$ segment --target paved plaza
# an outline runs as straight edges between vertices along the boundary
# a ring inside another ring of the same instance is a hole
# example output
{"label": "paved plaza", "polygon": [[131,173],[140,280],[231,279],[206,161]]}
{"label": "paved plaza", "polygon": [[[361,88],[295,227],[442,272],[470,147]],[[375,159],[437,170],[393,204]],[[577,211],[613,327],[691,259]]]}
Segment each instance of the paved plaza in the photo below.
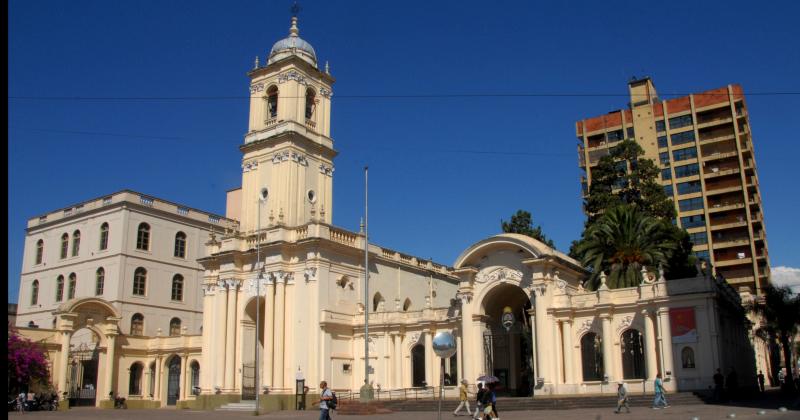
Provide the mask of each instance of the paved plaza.
{"label": "paved plaza", "polygon": [[[712,405],[687,405],[658,410],[642,407],[633,407],[630,414],[615,414],[612,407],[605,409],[541,410],[531,411],[515,411],[501,412],[501,420],[542,419],[580,420],[623,419],[627,420],[690,419],[696,416],[699,420],[728,419],[730,414],[735,414],[735,419],[754,419],[765,420],[770,419],[793,420],[800,419],[800,412],[792,410],[783,413],[774,409]],[[65,412],[43,412],[9,413],[9,418],[78,420],[113,419],[157,420],[164,419],[215,420],[250,418],[254,417],[252,413],[163,409],[135,410],[103,410],[92,408],[75,408]],[[332,418],[336,420],[364,420],[370,418],[378,418],[382,420],[396,420],[413,418],[413,420],[437,420],[437,412],[398,412],[384,415],[358,416],[338,415],[334,412]],[[276,412],[259,416],[264,419],[272,420],[291,419],[316,419],[320,416],[317,410]],[[460,419],[469,420],[467,416],[454,417],[451,411],[443,411],[442,419]],[[766,414],[758,415],[759,410],[764,410]]]}

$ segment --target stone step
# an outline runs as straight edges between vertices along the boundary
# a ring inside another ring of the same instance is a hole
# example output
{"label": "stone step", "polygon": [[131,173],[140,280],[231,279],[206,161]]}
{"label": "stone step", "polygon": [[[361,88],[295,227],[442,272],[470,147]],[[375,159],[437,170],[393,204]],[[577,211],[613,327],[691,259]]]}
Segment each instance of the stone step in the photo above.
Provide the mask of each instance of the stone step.
{"label": "stone step", "polygon": [[231,403],[224,405],[216,409],[216,411],[249,411],[253,412],[256,408],[256,404],[255,401],[247,401],[241,402]]}

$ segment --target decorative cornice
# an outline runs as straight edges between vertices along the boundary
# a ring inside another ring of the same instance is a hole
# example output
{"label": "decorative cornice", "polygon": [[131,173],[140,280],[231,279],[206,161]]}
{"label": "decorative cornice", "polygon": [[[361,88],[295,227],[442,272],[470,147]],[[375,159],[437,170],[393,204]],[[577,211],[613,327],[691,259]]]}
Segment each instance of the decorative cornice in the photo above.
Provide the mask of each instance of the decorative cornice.
{"label": "decorative cornice", "polygon": [[498,267],[500,268],[485,269],[478,272],[474,280],[479,283],[486,283],[507,280],[518,282],[522,281],[523,275],[521,271],[512,269],[505,267]]}
{"label": "decorative cornice", "polygon": [[279,75],[277,80],[279,84],[287,82],[291,80],[296,81],[300,84],[307,85],[307,81],[305,76],[294,70],[290,70],[287,72]]}
{"label": "decorative cornice", "polygon": [[618,333],[622,331],[622,330],[631,326],[633,320],[632,316],[628,315],[621,319],[619,326],[617,328]]}
{"label": "decorative cornice", "polygon": [[319,90],[320,95],[329,98],[333,96],[333,92],[331,90],[324,87],[321,87]]}

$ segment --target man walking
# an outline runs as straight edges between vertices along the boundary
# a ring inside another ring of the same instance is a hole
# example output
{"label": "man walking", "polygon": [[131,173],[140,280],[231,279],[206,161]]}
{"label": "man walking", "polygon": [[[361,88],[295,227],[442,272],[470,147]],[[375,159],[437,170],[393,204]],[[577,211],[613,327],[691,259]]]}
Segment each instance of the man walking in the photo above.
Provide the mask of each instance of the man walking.
{"label": "man walking", "polygon": [[329,420],[331,419],[329,411],[328,402],[333,399],[333,395],[332,390],[328,389],[326,381],[321,381],[320,386],[321,391],[319,404],[320,406],[320,415],[319,420]]}
{"label": "man walking", "polygon": [[724,377],[721,373],[721,369],[720,371],[719,367],[713,377],[714,387],[714,393],[713,397],[715,401],[720,402],[723,400],[723,393]]}
{"label": "man walking", "polygon": [[653,409],[669,408],[669,406],[665,398],[664,393],[662,377],[660,372],[656,375],[655,384],[654,382],[655,397],[653,405]]}
{"label": "man walking", "polygon": [[757,380],[760,392],[763,393],[765,392],[765,377],[762,371],[760,369],[759,372],[757,376]]}
{"label": "man walking", "polygon": [[471,411],[468,400],[468,395],[467,386],[468,382],[463,378],[459,387],[459,395],[460,403],[453,413],[454,416],[457,416],[462,407],[466,406],[467,415],[471,415]]}
{"label": "man walking", "polygon": [[628,404],[628,400],[626,387],[624,381],[618,381],[618,388],[617,392],[618,396],[618,400],[617,407],[614,413],[620,413],[623,406],[625,407],[627,413],[630,413],[630,409]]}
{"label": "man walking", "polygon": [[476,405],[476,410],[472,418],[476,420],[482,418],[483,408],[483,402],[484,394],[486,390],[481,382],[477,382]]}

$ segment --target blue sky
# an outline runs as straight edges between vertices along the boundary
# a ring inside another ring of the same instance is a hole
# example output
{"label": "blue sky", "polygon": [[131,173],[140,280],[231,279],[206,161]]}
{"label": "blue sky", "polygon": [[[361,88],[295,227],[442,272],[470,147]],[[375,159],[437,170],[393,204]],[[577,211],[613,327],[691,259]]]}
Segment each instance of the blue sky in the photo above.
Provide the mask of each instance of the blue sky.
{"label": "blue sky", "polygon": [[[701,91],[739,82],[747,93],[800,92],[800,27],[796,23],[800,8],[797,2],[723,1],[648,3],[639,2],[303,1],[299,34],[315,47],[321,65],[327,60],[335,77],[332,132],[337,151],[333,216],[335,225],[356,230],[363,211],[363,165],[370,165],[370,231],[373,241],[387,247],[450,265],[469,244],[500,231],[500,221],[520,209],[526,209],[564,252],[582,229],[574,121],[624,107],[629,77],[651,75],[662,97]],[[225,190],[239,186],[241,174],[239,145],[247,128],[248,100],[8,100],[8,301],[16,302],[27,218],[126,188],[217,213],[225,213]],[[247,73],[257,54],[263,62],[273,43],[288,34],[290,1],[62,1],[11,0],[9,6],[8,96],[27,97],[228,97],[249,95]],[[747,97],[764,207],[771,263],[800,278],[798,245],[796,160],[800,152],[796,126],[800,95],[752,95]],[[508,94],[518,93],[620,94],[612,96],[421,98],[353,98],[361,95]]]}

